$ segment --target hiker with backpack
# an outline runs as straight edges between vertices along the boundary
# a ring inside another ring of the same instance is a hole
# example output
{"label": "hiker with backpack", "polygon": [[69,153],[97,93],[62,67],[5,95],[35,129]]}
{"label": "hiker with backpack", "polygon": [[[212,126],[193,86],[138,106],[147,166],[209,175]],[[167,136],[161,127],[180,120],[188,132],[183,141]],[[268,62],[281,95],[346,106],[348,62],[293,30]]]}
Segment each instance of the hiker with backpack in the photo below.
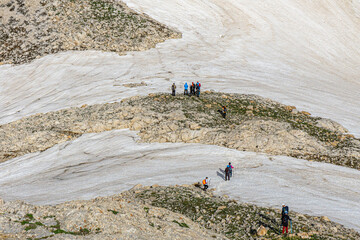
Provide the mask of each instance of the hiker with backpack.
{"label": "hiker with backpack", "polygon": [[204,187],[203,189],[205,192],[208,188],[210,183],[210,180],[207,176],[202,182]]}
{"label": "hiker with backpack", "polygon": [[218,112],[223,116],[221,117],[226,118],[227,108],[227,107],[223,105],[221,110],[218,110]]}
{"label": "hiker with backpack", "polygon": [[175,83],[173,83],[172,88],[172,96],[175,96],[176,91],[176,87]]}
{"label": "hiker with backpack", "polygon": [[190,87],[190,95],[195,95],[195,85],[193,81]]}
{"label": "hiker with backpack", "polygon": [[286,229],[286,234],[288,234],[288,228],[289,220],[291,223],[291,219],[288,215],[288,211],[285,210],[281,220],[281,224],[283,227],[282,233],[283,235]]}
{"label": "hiker with backpack", "polygon": [[232,177],[233,169],[234,168],[231,164],[231,162],[229,162],[229,165],[228,163],[227,168],[229,168],[229,176]]}
{"label": "hiker with backpack", "polygon": [[201,85],[198,81],[196,84],[196,96],[199,97],[200,95],[200,91]]}
{"label": "hiker with backpack", "polygon": [[188,86],[187,82],[185,82],[184,87],[184,95],[188,95]]}
{"label": "hiker with backpack", "polygon": [[281,212],[282,218],[285,214],[285,212],[288,212],[289,214],[289,207],[287,206],[283,203],[282,206],[282,214]]}
{"label": "hiker with backpack", "polygon": [[230,168],[227,166],[225,169],[225,181],[229,180],[230,182]]}

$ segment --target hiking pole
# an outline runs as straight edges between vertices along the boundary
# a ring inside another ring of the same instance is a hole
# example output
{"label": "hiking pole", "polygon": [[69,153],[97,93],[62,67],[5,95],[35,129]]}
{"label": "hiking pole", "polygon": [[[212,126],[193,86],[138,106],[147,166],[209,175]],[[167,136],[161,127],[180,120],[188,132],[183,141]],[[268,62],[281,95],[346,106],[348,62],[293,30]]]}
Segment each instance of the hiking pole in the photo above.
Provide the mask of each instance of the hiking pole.
{"label": "hiking pole", "polygon": [[293,233],[292,226],[292,220],[290,220],[290,221],[291,235]]}

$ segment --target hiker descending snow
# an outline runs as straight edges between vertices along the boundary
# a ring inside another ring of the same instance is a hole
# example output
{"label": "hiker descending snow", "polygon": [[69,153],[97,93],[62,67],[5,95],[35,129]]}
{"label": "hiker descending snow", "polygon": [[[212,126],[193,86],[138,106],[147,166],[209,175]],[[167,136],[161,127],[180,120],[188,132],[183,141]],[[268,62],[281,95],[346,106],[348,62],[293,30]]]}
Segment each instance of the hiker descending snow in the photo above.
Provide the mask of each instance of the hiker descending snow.
{"label": "hiker descending snow", "polygon": [[231,164],[231,162],[229,162],[229,165],[228,163],[227,168],[229,168],[229,173],[230,177],[232,177],[233,169],[234,168]]}
{"label": "hiker descending snow", "polygon": [[188,95],[188,86],[187,82],[185,82],[184,87],[184,95]]}
{"label": "hiker descending snow", "polygon": [[227,166],[225,169],[225,181],[229,180],[230,182],[230,168]]}
{"label": "hiker descending snow", "polygon": [[175,83],[173,83],[172,88],[172,95],[175,96],[176,91],[176,87]]}
{"label": "hiker descending snow", "polygon": [[202,182],[204,186],[204,189],[202,190],[206,191],[206,189],[208,189],[210,182],[210,180],[207,176]]}
{"label": "hiker descending snow", "polygon": [[282,233],[283,233],[284,235],[285,229],[287,234],[288,232],[288,227],[289,221],[291,221],[290,217],[288,216],[288,212],[286,211],[284,211],[284,215],[282,217],[281,222],[282,220],[281,224],[283,227]]}

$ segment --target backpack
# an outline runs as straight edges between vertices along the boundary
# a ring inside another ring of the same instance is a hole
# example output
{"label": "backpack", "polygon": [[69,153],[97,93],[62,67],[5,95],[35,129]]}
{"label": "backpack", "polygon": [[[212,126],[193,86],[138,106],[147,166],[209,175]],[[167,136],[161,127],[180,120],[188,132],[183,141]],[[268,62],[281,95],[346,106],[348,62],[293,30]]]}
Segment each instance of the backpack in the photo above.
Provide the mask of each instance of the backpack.
{"label": "backpack", "polygon": [[286,206],[282,208],[282,215],[286,214],[285,213],[286,211],[289,215],[289,208],[290,207]]}
{"label": "backpack", "polygon": [[203,185],[207,184],[206,183],[206,179],[205,179],[202,181]]}

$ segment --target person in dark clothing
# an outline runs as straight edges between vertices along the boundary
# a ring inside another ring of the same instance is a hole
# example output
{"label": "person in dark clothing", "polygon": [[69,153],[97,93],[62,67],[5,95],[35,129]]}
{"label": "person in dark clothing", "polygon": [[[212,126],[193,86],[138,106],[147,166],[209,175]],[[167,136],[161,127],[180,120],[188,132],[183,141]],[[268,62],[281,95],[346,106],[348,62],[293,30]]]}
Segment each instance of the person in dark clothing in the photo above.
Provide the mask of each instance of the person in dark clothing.
{"label": "person in dark clothing", "polygon": [[173,83],[172,88],[172,95],[175,96],[176,91],[176,87],[175,83]]}
{"label": "person in dark clothing", "polygon": [[230,182],[230,171],[229,167],[226,167],[225,172],[225,181],[229,180]]}
{"label": "person in dark clothing", "polygon": [[227,109],[226,106],[222,106],[222,109],[217,111],[223,116],[221,117],[226,118]]}
{"label": "person in dark clothing", "polygon": [[199,97],[200,95],[200,86],[198,85],[196,85],[196,96]]}
{"label": "person in dark clothing", "polygon": [[193,81],[190,87],[190,95],[195,95],[195,85]]}
{"label": "person in dark clothing", "polygon": [[222,114],[223,118],[226,118],[227,110],[226,106],[222,106]]}
{"label": "person in dark clothing", "polygon": [[287,234],[288,232],[288,225],[290,220],[291,222],[290,216],[289,218],[288,213],[289,212],[285,211],[283,216],[282,217],[282,221],[281,219],[283,228],[282,232],[284,235],[285,229]]}
{"label": "person in dark clothing", "polygon": [[232,166],[230,162],[229,163],[227,166],[228,169],[229,167],[229,174],[231,178],[232,176],[232,172],[234,167]]}

